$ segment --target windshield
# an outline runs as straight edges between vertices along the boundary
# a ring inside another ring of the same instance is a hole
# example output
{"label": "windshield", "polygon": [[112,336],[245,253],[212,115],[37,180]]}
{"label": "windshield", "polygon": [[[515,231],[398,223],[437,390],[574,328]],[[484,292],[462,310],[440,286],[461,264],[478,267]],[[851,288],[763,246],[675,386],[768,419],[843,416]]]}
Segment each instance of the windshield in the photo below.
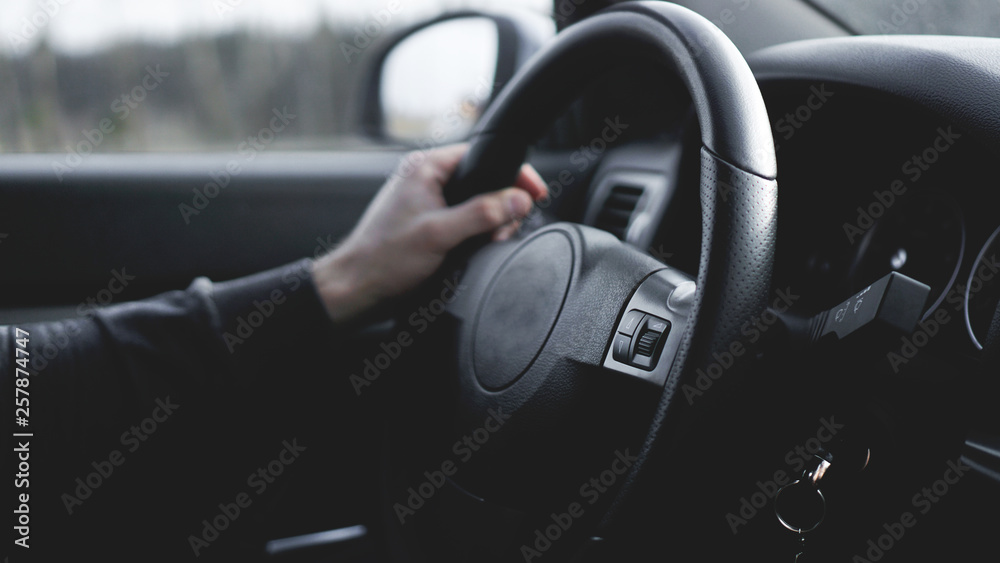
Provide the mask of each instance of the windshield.
{"label": "windshield", "polygon": [[931,34],[1000,37],[1000,1],[996,0],[808,0],[813,4],[822,9],[856,33],[861,34]]}

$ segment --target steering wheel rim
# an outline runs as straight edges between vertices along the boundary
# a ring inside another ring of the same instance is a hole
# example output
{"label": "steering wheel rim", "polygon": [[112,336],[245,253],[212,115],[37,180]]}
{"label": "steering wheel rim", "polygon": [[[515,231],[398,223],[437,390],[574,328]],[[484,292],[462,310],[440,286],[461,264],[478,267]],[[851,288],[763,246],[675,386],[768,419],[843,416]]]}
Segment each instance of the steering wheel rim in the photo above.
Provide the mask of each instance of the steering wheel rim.
{"label": "steering wheel rim", "polygon": [[[702,134],[700,187],[702,215],[701,257],[690,317],[670,369],[637,458],[603,521],[602,528],[608,533],[640,493],[649,460],[670,450],[700,407],[713,404],[712,393],[701,392],[694,410],[688,389],[698,388],[697,375],[740,338],[740,325],[764,311],[773,267],[777,212],[776,160],[766,110],[754,78],[741,54],[723,33],[705,18],[681,6],[660,2],[638,2],[612,7],[570,28],[534,57],[497,97],[474,132],[469,149],[444,191],[450,205],[511,183],[525,157],[528,146],[587,83],[614,67],[621,58],[639,59],[680,77],[691,94]],[[561,271],[570,272],[568,285],[585,286],[586,252],[596,253],[596,262],[625,251],[630,256],[619,259],[635,274],[627,281],[632,290],[662,265],[616,241],[612,243],[582,227],[556,228],[566,240],[548,248],[567,248],[574,260],[550,278],[561,281]],[[486,302],[494,297],[500,275],[523,247],[551,234],[534,235],[511,252],[484,249],[478,255],[495,255],[477,298]],[[532,359],[521,373],[491,388],[480,379],[465,377],[458,395],[464,402],[470,393],[496,397],[534,368]],[[560,305],[545,333],[545,341],[567,313]],[[605,351],[623,312],[619,310],[601,345]],[[467,339],[482,340],[474,328],[467,330]],[[545,261],[535,260],[533,267],[544,268]],[[478,305],[475,322],[467,325],[480,326]],[[726,384],[713,380],[710,385],[722,387]]]}
{"label": "steering wheel rim", "polygon": [[618,61],[641,57],[679,76],[691,94],[699,121],[703,147],[722,161],[765,180],[774,180],[778,172],[766,109],[755,80],[744,58],[724,33],[699,14],[677,5],[664,2],[629,2],[605,10],[560,33],[556,40],[536,54],[495,99],[472,132],[469,151],[446,186],[445,197],[451,206],[479,194],[511,184],[530,144],[587,83],[614,67]]}

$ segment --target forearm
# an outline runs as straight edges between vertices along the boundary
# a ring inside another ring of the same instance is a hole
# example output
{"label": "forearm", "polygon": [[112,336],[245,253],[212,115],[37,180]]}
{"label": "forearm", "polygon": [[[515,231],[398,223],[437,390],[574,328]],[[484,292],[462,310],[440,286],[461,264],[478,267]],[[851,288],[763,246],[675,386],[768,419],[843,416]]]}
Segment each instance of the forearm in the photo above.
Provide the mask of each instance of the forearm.
{"label": "forearm", "polygon": [[[21,433],[30,453],[30,468],[23,492],[31,495],[32,544],[57,552],[62,542],[81,542],[105,550],[100,533],[103,526],[132,529],[131,541],[115,545],[121,552],[183,538],[196,531],[203,507],[197,508],[214,490],[241,484],[250,470],[288,439],[310,446],[316,442],[308,435],[317,400],[332,394],[323,368],[329,371],[337,334],[316,295],[307,264],[303,263],[220,284],[200,279],[184,291],[174,291],[148,300],[105,308],[90,316],[59,322],[0,327],[0,384],[4,390],[0,412],[10,428],[15,421],[14,378],[26,367],[27,427],[14,426],[3,439],[7,444],[12,431]],[[133,492],[136,486],[164,489],[154,516],[132,517],[148,508]],[[183,541],[175,543],[181,556],[191,553]],[[28,355],[15,351],[24,343]],[[345,397],[352,397],[345,379]]]}
{"label": "forearm", "polygon": [[[26,332],[30,387],[32,423],[78,447],[85,447],[89,437],[117,431],[148,415],[156,400],[169,397],[175,402],[201,402],[209,397],[223,398],[237,393],[266,394],[270,385],[299,386],[331,357],[335,331],[316,294],[307,261],[217,285],[200,278],[186,290],[168,293],[148,300],[109,307],[90,316],[59,322],[16,326]],[[15,370],[15,327],[0,327],[0,375],[5,389],[12,389]]]}

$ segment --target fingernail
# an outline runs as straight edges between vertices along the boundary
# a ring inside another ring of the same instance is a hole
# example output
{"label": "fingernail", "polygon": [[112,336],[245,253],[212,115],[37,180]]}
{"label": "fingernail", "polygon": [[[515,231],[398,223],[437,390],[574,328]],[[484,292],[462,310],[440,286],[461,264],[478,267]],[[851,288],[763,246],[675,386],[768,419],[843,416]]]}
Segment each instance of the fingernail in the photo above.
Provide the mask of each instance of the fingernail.
{"label": "fingernail", "polygon": [[511,191],[507,199],[507,206],[512,218],[522,218],[528,214],[531,208],[532,204],[530,195],[521,190]]}

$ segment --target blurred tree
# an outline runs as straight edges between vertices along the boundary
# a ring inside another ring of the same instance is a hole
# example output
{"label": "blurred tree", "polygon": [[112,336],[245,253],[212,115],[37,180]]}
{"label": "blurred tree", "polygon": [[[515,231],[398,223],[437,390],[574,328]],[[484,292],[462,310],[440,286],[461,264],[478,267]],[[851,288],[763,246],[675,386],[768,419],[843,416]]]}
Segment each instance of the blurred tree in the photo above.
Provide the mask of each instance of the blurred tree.
{"label": "blurred tree", "polygon": [[[268,126],[273,110],[286,108],[297,116],[293,126],[281,131],[274,142],[286,147],[335,148],[367,143],[357,132],[356,107],[373,48],[349,64],[340,54],[339,45],[352,31],[332,25],[328,16],[310,35],[302,37],[265,34],[244,29],[217,36],[189,36],[177,43],[166,45],[134,41],[117,44],[99,51],[73,56],[54,52],[44,38],[33,49],[21,56],[0,56],[0,151],[67,153],[83,139],[83,131],[96,128],[103,119],[111,118],[116,130],[105,137],[95,151],[236,150],[239,144]],[[158,68],[169,75],[152,91],[144,91],[143,80],[151,68]]]}

